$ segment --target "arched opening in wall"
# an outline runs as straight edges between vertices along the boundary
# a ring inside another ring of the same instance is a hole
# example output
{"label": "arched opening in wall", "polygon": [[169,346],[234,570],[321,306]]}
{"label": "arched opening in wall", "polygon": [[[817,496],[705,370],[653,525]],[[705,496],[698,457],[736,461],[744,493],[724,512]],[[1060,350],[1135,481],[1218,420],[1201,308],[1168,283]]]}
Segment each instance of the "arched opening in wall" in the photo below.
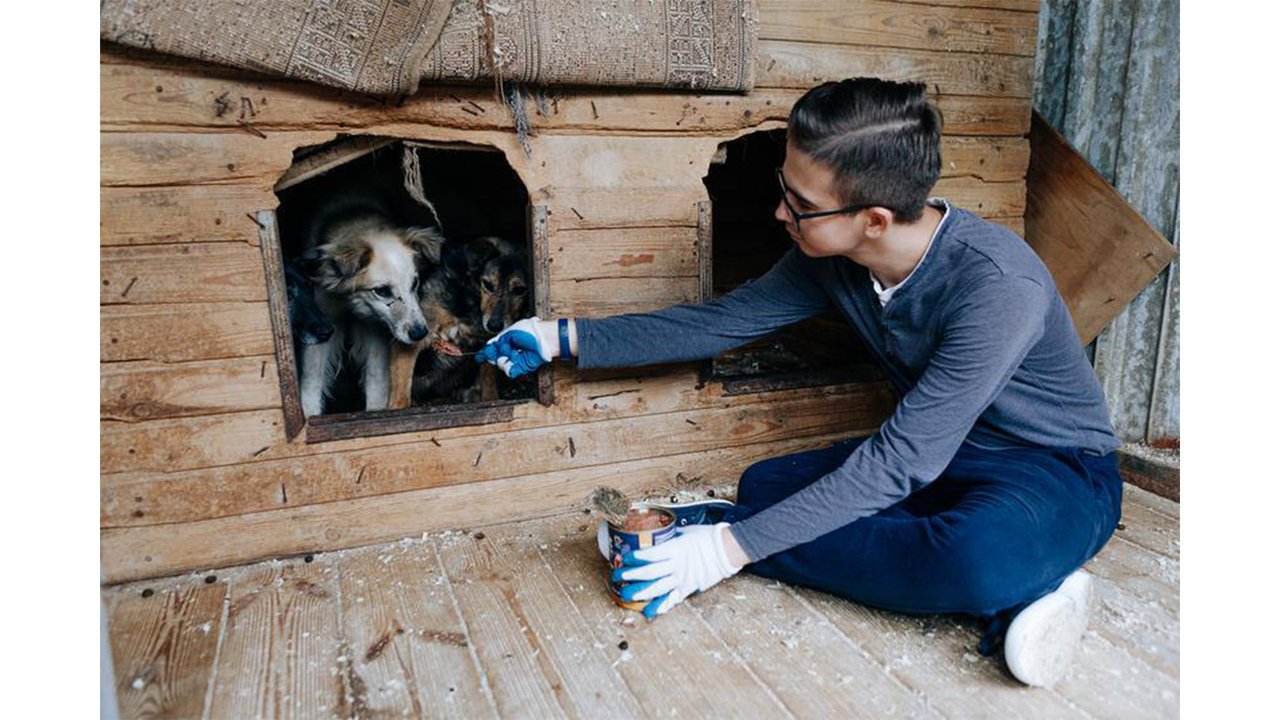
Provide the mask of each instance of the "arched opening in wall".
{"label": "arched opening in wall", "polygon": [[[703,300],[715,299],[764,274],[793,244],[782,225],[773,216],[782,192],[775,175],[785,156],[785,129],[752,133],[719,146],[704,180],[711,200],[710,238],[704,227],[702,289]],[[790,388],[876,380],[881,376],[871,356],[846,319],[833,312],[791,325],[768,337],[720,355],[703,365],[702,378],[722,383],[726,393],[735,394]]]}
{"label": "arched opening in wall", "polygon": [[515,405],[534,399],[550,403],[550,378],[535,375],[513,380],[475,360],[475,353],[507,324],[536,313],[546,294],[533,270],[538,226],[545,229],[545,209],[530,207],[528,192],[501,152],[489,147],[355,136],[296,151],[293,165],[275,186],[280,205],[275,213],[260,213],[287,428],[291,437],[305,424],[308,442],[510,420]]}

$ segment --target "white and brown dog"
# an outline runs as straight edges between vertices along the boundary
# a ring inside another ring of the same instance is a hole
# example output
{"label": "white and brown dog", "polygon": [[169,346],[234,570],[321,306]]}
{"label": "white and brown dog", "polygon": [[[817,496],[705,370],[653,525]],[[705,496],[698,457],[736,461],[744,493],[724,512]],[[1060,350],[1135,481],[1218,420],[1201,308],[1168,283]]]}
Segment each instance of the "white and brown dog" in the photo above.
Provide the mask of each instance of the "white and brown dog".
{"label": "white and brown dog", "polygon": [[373,197],[349,196],[330,203],[310,219],[307,235],[308,249],[303,257],[308,273],[315,283],[316,304],[334,326],[334,333],[327,341],[303,347],[300,387],[302,409],[306,417],[321,414],[336,377],[345,359],[357,363],[360,368],[366,411],[387,408],[389,349],[394,342],[413,346],[428,336],[429,329],[418,301],[419,267],[425,262],[438,263],[443,237],[435,228],[403,227],[394,223],[385,205]]}

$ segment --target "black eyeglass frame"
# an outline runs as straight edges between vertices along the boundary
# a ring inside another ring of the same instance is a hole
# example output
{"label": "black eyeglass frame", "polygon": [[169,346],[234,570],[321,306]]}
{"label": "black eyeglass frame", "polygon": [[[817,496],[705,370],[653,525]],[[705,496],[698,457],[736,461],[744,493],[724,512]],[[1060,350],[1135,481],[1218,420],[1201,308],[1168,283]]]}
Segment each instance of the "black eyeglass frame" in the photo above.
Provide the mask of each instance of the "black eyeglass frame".
{"label": "black eyeglass frame", "polygon": [[855,213],[878,205],[872,204],[858,204],[846,206],[839,209],[801,213],[789,202],[788,195],[793,193],[786,183],[782,171],[782,166],[775,169],[777,177],[782,193],[782,200],[791,215],[796,228],[799,229],[801,220],[823,217],[841,214]]}

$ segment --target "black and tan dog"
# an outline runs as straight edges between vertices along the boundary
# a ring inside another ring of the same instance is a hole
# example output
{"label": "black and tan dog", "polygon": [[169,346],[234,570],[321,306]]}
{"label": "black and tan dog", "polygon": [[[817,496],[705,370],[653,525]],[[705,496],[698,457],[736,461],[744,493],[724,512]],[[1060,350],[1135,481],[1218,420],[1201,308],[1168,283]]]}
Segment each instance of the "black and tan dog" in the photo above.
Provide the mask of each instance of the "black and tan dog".
{"label": "black and tan dog", "polygon": [[481,237],[471,239],[446,241],[442,246],[438,263],[424,268],[419,290],[420,308],[431,332],[428,339],[410,347],[399,345],[393,350],[391,377],[392,389],[390,407],[407,407],[410,402],[421,404],[443,399],[464,402],[496,399],[496,378],[490,377],[477,388],[477,377],[486,373],[474,362],[474,354],[494,335],[527,313],[529,287],[526,254],[519,243],[496,237]]}

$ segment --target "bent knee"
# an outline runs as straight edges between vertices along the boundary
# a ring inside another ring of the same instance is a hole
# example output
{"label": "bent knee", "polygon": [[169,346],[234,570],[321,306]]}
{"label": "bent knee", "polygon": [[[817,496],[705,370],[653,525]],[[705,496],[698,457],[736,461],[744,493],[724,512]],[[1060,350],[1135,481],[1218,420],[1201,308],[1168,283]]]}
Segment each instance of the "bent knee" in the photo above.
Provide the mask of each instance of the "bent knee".
{"label": "bent knee", "polygon": [[810,482],[815,478],[800,478],[793,463],[786,456],[758,461],[747,468],[740,477],[737,489],[737,503],[757,508],[775,504]]}

